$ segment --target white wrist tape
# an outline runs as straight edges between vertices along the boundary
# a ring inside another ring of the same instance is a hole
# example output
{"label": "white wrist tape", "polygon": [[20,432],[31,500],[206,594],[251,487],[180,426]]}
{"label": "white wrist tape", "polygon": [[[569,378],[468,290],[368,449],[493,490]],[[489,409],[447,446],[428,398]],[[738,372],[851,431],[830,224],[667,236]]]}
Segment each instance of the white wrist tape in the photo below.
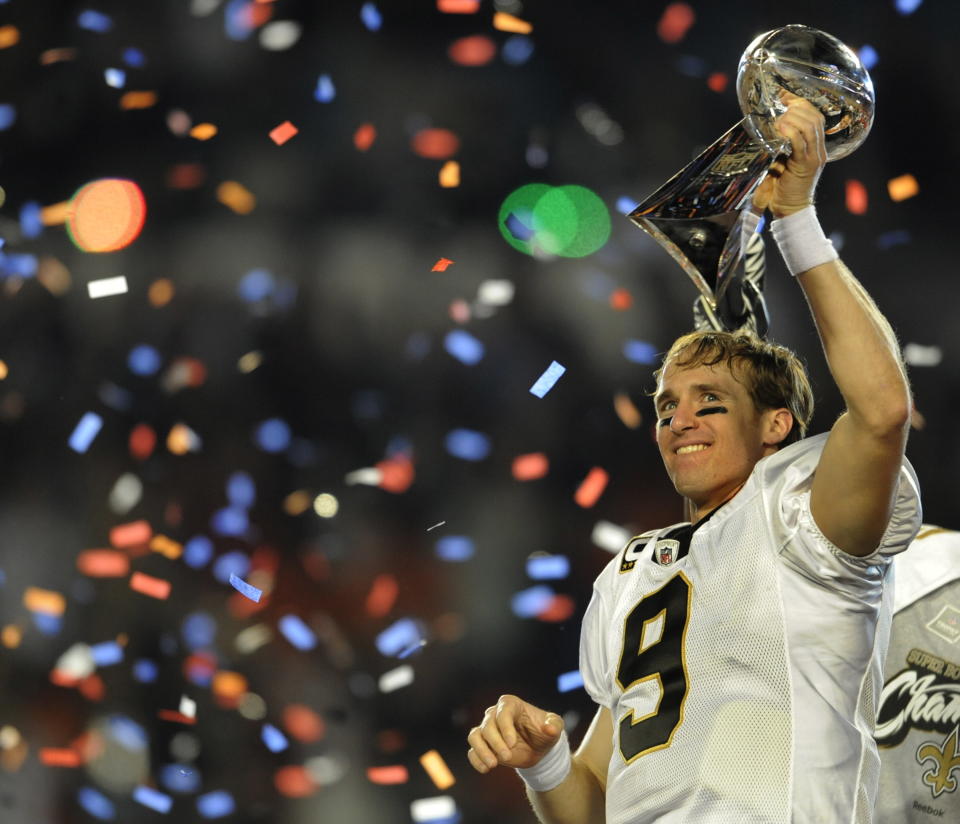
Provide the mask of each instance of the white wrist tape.
{"label": "white wrist tape", "polygon": [[558,740],[534,767],[522,769],[518,768],[516,771],[522,780],[535,792],[545,792],[553,789],[565,780],[571,769],[572,759],[567,734],[563,731]]}
{"label": "white wrist tape", "polygon": [[791,275],[795,276],[811,269],[818,265],[838,259],[839,256],[832,243],[825,235],[817,219],[815,208],[811,205],[793,214],[774,220],[771,226],[771,232]]}

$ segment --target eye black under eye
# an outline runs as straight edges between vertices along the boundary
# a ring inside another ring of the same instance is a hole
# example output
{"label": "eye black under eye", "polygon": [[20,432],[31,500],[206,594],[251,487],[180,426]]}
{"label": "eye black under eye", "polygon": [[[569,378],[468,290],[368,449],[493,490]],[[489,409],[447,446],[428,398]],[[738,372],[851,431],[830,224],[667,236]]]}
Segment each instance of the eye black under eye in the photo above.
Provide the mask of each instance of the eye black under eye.
{"label": "eye black under eye", "polygon": [[672,421],[672,416],[663,418],[657,423],[659,427],[669,426]]}

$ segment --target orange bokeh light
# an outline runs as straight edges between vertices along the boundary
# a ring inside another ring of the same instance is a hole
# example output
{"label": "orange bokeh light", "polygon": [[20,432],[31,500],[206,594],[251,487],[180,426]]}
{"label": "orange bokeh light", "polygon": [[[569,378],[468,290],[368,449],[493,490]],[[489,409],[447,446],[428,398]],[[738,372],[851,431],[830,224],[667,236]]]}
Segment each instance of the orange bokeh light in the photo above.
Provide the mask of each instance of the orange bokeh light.
{"label": "orange bokeh light", "polygon": [[93,181],[80,188],[73,197],[66,218],[66,226],[71,238],[77,247],[86,252],[102,253],[116,251],[127,246],[135,240],[143,228],[146,214],[146,203],[142,192],[137,184],[130,180],[107,178]]}

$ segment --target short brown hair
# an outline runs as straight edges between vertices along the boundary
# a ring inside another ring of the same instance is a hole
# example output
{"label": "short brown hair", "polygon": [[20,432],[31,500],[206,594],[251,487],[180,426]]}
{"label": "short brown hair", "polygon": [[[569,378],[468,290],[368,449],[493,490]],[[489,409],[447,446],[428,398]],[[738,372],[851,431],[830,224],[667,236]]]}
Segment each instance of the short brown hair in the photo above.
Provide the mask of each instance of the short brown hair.
{"label": "short brown hair", "polygon": [[746,329],[735,332],[703,331],[686,334],[676,340],[665,355],[659,368],[654,374],[658,384],[664,368],[671,362],[682,368],[723,364],[729,368],[733,376],[745,386],[758,411],[782,408],[789,409],[794,419],[794,425],[780,446],[785,446],[804,437],[813,414],[814,399],[805,367],[796,354],[786,347],[764,340]]}

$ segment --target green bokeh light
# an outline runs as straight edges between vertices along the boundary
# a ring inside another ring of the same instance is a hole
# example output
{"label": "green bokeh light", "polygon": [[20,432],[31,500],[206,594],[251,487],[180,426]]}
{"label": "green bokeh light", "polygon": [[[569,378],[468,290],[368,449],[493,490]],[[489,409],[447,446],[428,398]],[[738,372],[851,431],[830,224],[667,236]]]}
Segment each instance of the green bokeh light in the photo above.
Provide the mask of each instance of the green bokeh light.
{"label": "green bokeh light", "polygon": [[566,257],[584,257],[602,248],[609,238],[611,230],[609,211],[601,199],[591,190],[579,185],[549,186],[545,184],[527,184],[513,191],[504,201],[499,211],[498,222],[501,232],[508,243],[519,251],[532,255],[538,253]]}

